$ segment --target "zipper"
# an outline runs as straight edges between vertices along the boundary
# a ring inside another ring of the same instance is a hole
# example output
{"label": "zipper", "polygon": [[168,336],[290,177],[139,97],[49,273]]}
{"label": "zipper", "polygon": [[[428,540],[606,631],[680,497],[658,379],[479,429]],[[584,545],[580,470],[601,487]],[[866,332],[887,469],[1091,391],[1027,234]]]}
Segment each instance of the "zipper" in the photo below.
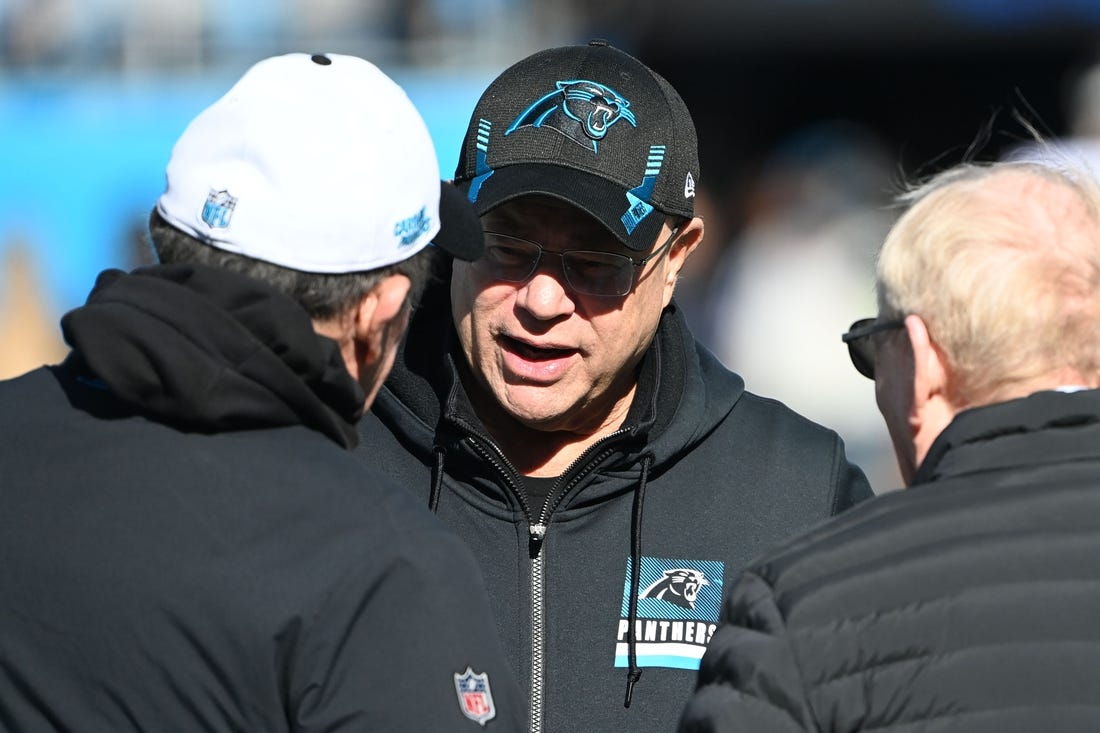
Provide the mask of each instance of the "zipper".
{"label": "zipper", "polygon": [[[561,475],[566,476],[573,474],[569,480],[560,491],[552,491],[550,496],[544,504],[539,520],[539,525],[548,526],[550,517],[564,498],[576,484],[582,478],[614,452],[612,448],[608,448],[598,455],[592,457],[592,453],[630,431],[626,429],[621,429],[602,438],[585,450]],[[577,469],[583,463],[587,463],[582,471]]]}
{"label": "zipper", "polygon": [[530,733],[540,733],[542,729],[544,692],[543,688],[545,639],[544,634],[544,605],[543,582],[545,559],[541,549],[547,527],[542,523],[530,525],[531,577],[531,688],[530,711]]}
{"label": "zipper", "polygon": [[[466,429],[470,446],[497,470],[520,503],[528,523],[528,548],[531,565],[530,601],[531,645],[530,671],[531,687],[529,706],[529,733],[541,733],[543,723],[545,654],[544,583],[545,557],[542,551],[551,516],[572,487],[614,451],[608,444],[630,431],[622,429],[603,437],[583,452],[561,475],[571,477],[562,488],[553,490],[542,508],[538,521],[532,521],[532,513],[525,492],[519,489],[516,479],[519,473],[495,443],[461,420],[455,420]],[[582,470],[577,470],[582,464],[586,464]],[[605,447],[597,456],[593,454]]]}
{"label": "zipper", "polygon": [[528,552],[531,564],[530,605],[530,674],[529,733],[541,733],[543,720],[544,674],[544,613],[543,590],[544,558],[541,551],[547,527],[545,523],[532,522],[531,509],[525,493],[519,489],[516,479],[518,472],[493,441],[472,430],[467,424],[468,441],[475,451],[494,467],[520,502],[528,525]]}

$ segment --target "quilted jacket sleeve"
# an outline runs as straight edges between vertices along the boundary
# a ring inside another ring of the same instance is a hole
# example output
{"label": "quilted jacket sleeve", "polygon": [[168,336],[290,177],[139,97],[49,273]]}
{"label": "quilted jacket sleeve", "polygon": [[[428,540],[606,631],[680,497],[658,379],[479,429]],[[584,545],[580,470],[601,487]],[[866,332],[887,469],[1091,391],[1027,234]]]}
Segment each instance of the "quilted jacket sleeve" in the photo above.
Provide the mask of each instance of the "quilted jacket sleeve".
{"label": "quilted jacket sleeve", "polygon": [[746,573],[740,577],[727,598],[719,628],[713,636],[702,662],[696,690],[683,713],[679,728],[680,733],[701,733],[768,732],[789,733],[817,730],[804,691],[803,683],[793,651],[786,637],[785,623],[776,604],[770,586],[757,575]]}

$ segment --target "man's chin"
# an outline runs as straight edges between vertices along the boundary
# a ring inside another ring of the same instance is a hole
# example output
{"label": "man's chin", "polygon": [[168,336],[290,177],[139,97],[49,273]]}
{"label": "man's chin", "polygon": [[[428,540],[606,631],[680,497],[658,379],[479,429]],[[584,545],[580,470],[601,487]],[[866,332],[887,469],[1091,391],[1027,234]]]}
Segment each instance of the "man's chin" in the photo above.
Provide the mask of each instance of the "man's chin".
{"label": "man's chin", "polygon": [[550,387],[532,386],[527,385],[518,387],[512,386],[508,391],[508,395],[501,402],[512,419],[529,429],[544,432],[555,432],[569,429],[571,422],[575,422],[578,410],[574,402],[564,399],[559,390]]}

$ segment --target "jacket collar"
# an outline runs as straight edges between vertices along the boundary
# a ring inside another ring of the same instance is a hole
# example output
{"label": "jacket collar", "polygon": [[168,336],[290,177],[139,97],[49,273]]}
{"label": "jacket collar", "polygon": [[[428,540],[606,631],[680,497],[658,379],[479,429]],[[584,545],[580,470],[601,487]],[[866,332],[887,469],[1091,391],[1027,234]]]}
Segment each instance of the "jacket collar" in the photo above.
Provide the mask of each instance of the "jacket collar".
{"label": "jacket collar", "polygon": [[[1077,449],[1057,439],[1072,430],[1089,429],[1100,433],[1100,389],[1074,392],[1041,391],[1023,398],[961,411],[934,442],[914,477],[913,485],[926,483],[977,470],[994,470],[1037,460],[1054,461],[1066,458],[1064,451]],[[1041,436],[1044,444],[1041,457],[1035,449],[1037,436]],[[1026,438],[1029,445],[1027,451],[1021,451],[1020,438]],[[1095,448],[1090,446],[1089,453],[1095,453]]]}

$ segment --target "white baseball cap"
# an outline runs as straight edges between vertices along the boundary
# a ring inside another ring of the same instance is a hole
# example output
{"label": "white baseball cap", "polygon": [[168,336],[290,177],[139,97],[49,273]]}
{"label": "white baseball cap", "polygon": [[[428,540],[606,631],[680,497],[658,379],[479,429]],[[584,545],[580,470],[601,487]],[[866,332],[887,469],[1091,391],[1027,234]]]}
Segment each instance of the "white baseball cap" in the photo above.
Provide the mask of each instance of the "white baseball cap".
{"label": "white baseball cap", "polygon": [[[441,181],[434,147],[425,123],[402,88],[370,62],[350,55],[298,53],[269,58],[256,64],[221,98],[192,121],[175,145],[166,172],[167,186],[156,205],[159,214],[171,225],[215,247],[296,270],[319,273],[343,273],[369,270],[400,262],[432,243],[463,260],[478,257],[483,244],[472,208],[457,190]],[[441,234],[441,207],[448,229]]]}

